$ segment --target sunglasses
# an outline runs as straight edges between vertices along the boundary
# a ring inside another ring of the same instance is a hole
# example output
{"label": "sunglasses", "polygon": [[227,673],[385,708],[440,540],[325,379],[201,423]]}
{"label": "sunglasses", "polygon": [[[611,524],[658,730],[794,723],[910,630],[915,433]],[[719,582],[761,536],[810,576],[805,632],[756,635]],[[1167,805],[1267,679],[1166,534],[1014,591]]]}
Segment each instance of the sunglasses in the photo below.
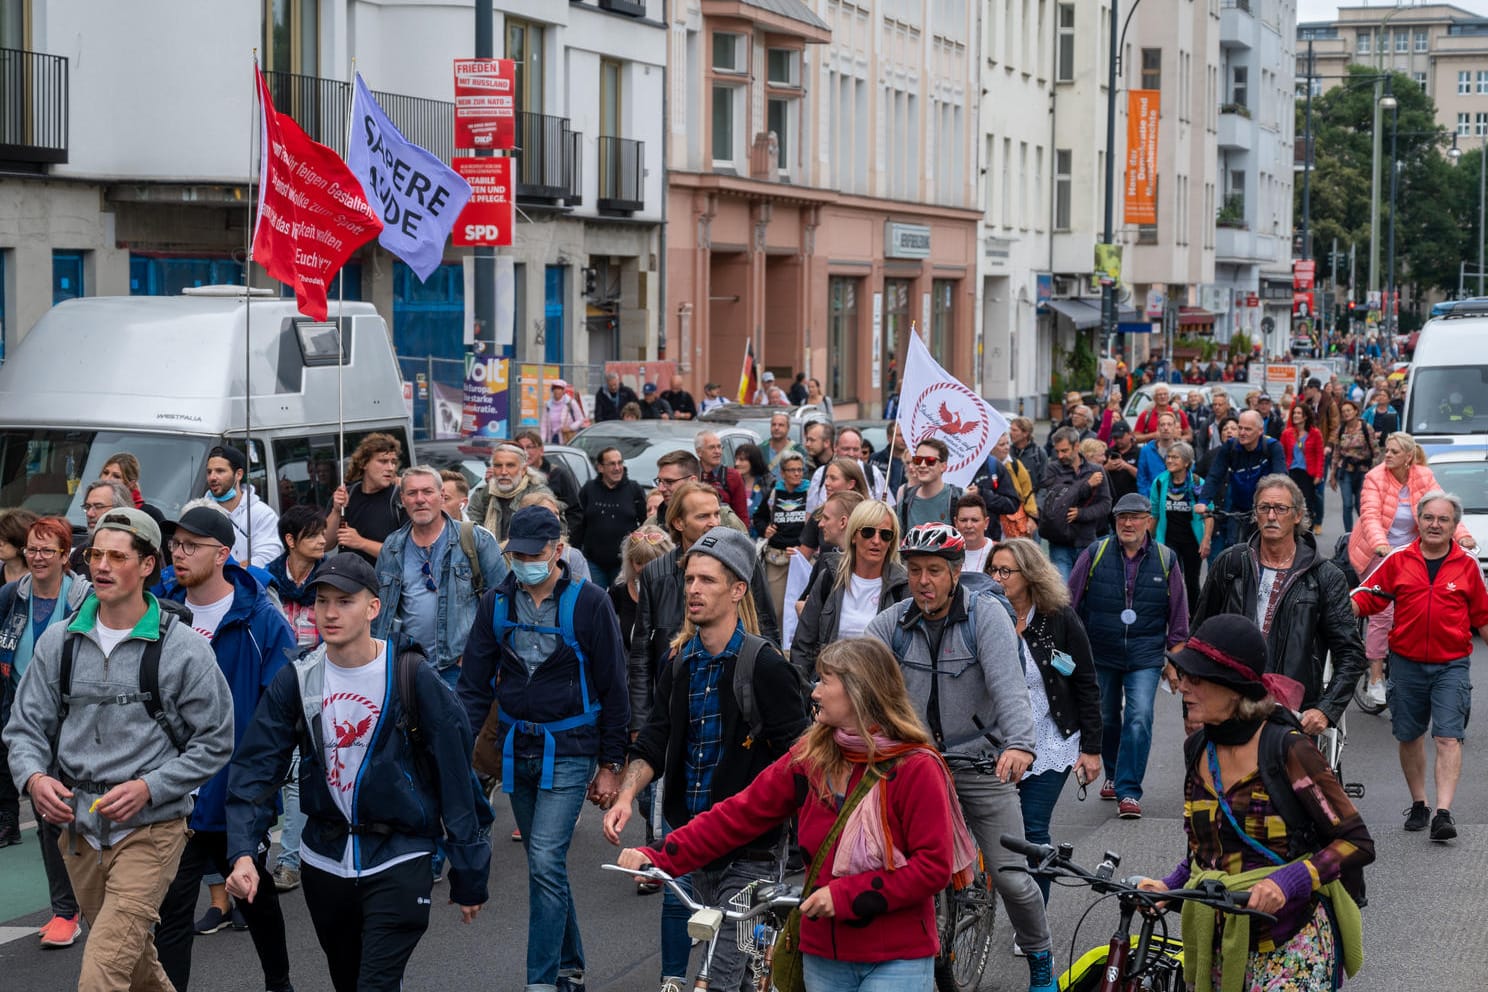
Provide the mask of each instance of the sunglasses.
{"label": "sunglasses", "polygon": [[912,464],[918,466],[928,466],[938,464],[941,459],[937,456],[919,456],[917,455],[912,458]]}
{"label": "sunglasses", "polygon": [[421,565],[420,572],[424,579],[424,583],[426,591],[431,592],[437,592],[438,588],[432,577],[433,575],[430,562],[426,560]]}
{"label": "sunglasses", "polygon": [[894,532],[892,528],[885,528],[863,527],[857,533],[869,540],[876,536],[882,541],[886,543],[892,543],[894,536]]}
{"label": "sunglasses", "polygon": [[118,567],[131,560],[137,560],[140,556],[133,554],[129,554],[118,550],[90,548],[83,553],[84,560],[91,566],[97,566],[106,560],[111,567]]}

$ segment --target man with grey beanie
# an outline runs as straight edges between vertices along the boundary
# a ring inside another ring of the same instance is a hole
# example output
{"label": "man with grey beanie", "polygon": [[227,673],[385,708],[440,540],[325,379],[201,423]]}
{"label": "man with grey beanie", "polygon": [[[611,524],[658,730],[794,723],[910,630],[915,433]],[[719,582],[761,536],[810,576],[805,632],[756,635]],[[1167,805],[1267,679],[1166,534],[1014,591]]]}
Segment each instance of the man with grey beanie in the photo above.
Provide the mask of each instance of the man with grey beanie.
{"label": "man with grey beanie", "polygon": [[[765,767],[786,753],[810,722],[800,676],[773,643],[759,637],[750,585],[757,559],[753,540],[729,527],[714,526],[688,548],[682,561],[685,572],[685,621],[657,675],[654,702],[646,722],[631,745],[619,795],[603,819],[606,837],[617,845],[638,794],[659,774],[665,775],[663,805],[666,828],[680,826],[713,805],[744,790]],[[770,829],[748,844],[690,876],[696,897],[708,905],[722,905],[752,880],[774,876],[781,843],[779,831]],[[723,992],[736,992],[750,979],[742,952],[731,942],[720,941],[712,965],[712,987]],[[662,982],[684,978],[685,958],[679,964],[663,960]]]}

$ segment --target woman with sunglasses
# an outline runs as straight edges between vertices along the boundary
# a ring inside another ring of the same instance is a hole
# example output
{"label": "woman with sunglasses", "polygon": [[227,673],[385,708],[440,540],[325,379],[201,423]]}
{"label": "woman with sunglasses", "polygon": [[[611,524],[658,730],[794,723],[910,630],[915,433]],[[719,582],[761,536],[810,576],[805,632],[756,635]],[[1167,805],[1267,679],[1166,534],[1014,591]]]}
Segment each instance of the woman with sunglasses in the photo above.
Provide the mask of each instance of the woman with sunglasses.
{"label": "woman with sunglasses", "polygon": [[[1070,591],[1060,574],[1035,541],[1025,538],[1003,540],[994,549],[986,571],[1001,584],[1016,615],[1016,629],[1023,642],[1025,676],[1038,734],[1035,760],[1018,784],[1026,838],[1032,843],[1049,844],[1051,814],[1073,767],[1082,786],[1096,780],[1101,771],[1102,724],[1100,698],[1089,642],[1082,623],[1070,605]],[[1046,904],[1050,895],[1049,879],[1035,877]]]}
{"label": "woman with sunglasses", "polygon": [[[69,521],[56,516],[39,518],[28,528],[22,552],[29,573],[0,590],[0,688],[0,726],[7,724],[20,677],[30,663],[35,643],[48,628],[60,624],[81,605],[91,590],[90,582],[67,568],[73,530]],[[58,845],[62,827],[47,822],[38,814],[36,818],[50,895],[52,918],[39,930],[42,947],[66,947],[74,943],[81,932],[77,904]],[[0,812],[0,844],[21,842],[19,832]]]}
{"label": "woman with sunglasses", "polygon": [[894,511],[883,501],[867,500],[858,504],[849,517],[842,556],[833,581],[825,575],[809,591],[791,646],[791,661],[809,677],[814,677],[817,655],[823,647],[843,638],[860,636],[871,618],[894,604],[910,597],[907,572],[898,559],[899,523]]}

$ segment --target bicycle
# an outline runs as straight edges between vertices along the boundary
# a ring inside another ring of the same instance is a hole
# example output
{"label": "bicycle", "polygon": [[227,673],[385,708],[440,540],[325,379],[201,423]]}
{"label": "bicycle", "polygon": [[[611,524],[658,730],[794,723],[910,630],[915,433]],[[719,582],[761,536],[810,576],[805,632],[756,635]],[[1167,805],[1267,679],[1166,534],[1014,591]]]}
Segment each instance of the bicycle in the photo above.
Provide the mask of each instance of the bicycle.
{"label": "bicycle", "polygon": [[[1029,843],[1020,836],[1002,835],[1001,845],[1028,858],[1028,872],[1056,880],[1067,879],[1087,886],[1104,897],[1115,896],[1119,907],[1119,922],[1107,946],[1093,948],[1075,961],[1073,936],[1071,941],[1070,966],[1058,979],[1061,992],[1184,992],[1182,940],[1167,933],[1164,902],[1192,902],[1223,912],[1247,915],[1274,923],[1274,916],[1245,908],[1248,892],[1231,892],[1215,881],[1201,883],[1197,888],[1148,892],[1137,887],[1135,878],[1121,880],[1113,877],[1121,858],[1109,850],[1093,872],[1073,862],[1073,845],[1064,844],[1054,847]],[[1131,927],[1134,917],[1141,913],[1142,921],[1134,942]]]}
{"label": "bicycle", "polygon": [[[935,896],[935,908],[940,950],[936,957],[934,969],[936,986],[939,992],[972,992],[979,987],[991,952],[996,913],[996,896],[992,875],[987,871],[983,853],[978,849],[976,871],[972,883],[962,890],[949,885]],[[963,765],[980,774],[995,774],[995,761],[992,757],[947,753],[942,755],[948,765]]]}
{"label": "bicycle", "polygon": [[709,907],[695,900],[691,892],[665,871],[651,864],[639,870],[627,869],[615,864],[603,864],[603,869],[621,872],[631,877],[642,877],[666,886],[690,912],[687,927],[688,936],[704,946],[702,963],[694,981],[693,992],[707,992],[710,982],[710,971],[718,940],[726,923],[733,922],[736,926],[735,939],[746,956],[756,992],[770,992],[770,970],[774,943],[790,911],[800,905],[801,888],[781,881],[763,879],[752,882],[731,898],[726,907]]}

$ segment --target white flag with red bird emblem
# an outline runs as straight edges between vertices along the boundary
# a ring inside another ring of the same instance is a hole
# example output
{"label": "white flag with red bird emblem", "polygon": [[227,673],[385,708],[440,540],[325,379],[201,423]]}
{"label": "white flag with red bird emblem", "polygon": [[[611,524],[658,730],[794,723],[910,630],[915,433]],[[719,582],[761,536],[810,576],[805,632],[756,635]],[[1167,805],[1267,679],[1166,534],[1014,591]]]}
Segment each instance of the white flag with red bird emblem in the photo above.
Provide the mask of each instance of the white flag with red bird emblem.
{"label": "white flag with red bird emblem", "polygon": [[911,333],[901,391],[897,425],[912,457],[916,445],[928,438],[940,439],[949,448],[949,459],[943,478],[946,483],[963,487],[969,484],[986,461],[997,441],[1008,428],[1007,420],[971,388],[947,373],[933,358],[918,334]]}

